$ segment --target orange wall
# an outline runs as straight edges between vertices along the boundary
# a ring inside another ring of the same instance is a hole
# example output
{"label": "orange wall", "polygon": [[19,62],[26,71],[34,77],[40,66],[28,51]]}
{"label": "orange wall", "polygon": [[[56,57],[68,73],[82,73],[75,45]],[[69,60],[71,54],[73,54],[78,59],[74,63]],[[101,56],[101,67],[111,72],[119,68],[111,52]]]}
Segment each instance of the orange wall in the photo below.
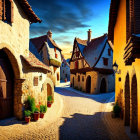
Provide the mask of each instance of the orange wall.
{"label": "orange wall", "polygon": [[[129,75],[130,81],[130,93],[131,91],[131,84],[133,75],[136,74],[137,79],[137,83],[138,103],[138,134],[140,138],[140,59],[136,59],[135,62],[131,63],[133,64],[129,66],[125,66],[124,60],[123,57],[124,53],[124,49],[126,46],[126,0],[121,0],[120,2],[119,11],[118,9],[118,14],[115,27],[114,30],[114,51],[113,62],[116,62],[120,66],[117,68],[121,70],[121,74],[116,74],[115,85],[115,101],[119,100],[119,103],[120,101],[123,108],[124,106],[124,93],[125,79],[128,72]],[[121,82],[118,81],[118,78],[121,77]],[[122,93],[120,93],[120,91],[122,88]]]}

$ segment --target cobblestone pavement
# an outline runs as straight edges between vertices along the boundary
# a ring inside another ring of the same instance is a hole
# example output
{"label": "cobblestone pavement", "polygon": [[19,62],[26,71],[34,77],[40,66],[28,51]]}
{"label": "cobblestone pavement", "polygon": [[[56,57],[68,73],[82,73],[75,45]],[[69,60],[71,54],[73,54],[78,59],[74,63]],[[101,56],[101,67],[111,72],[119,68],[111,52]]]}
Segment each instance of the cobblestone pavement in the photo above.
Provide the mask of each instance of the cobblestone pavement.
{"label": "cobblestone pavement", "polygon": [[13,140],[46,140],[59,140],[57,139],[64,140],[108,140],[112,139],[109,128],[106,124],[107,119],[104,119],[104,112],[106,108],[107,103],[105,103],[115,95],[112,93],[109,94],[95,95],[92,98],[81,95],[62,87],[57,87],[56,90],[56,95],[61,97],[63,101],[63,111],[61,115],[57,117],[57,115],[58,114],[53,114],[56,115],[56,117],[55,121],[48,122],[46,118],[50,116],[45,116],[45,120],[39,120],[38,122],[34,122],[27,125],[24,125],[17,121],[8,123],[5,124],[0,122],[0,140],[8,140],[6,139]]}

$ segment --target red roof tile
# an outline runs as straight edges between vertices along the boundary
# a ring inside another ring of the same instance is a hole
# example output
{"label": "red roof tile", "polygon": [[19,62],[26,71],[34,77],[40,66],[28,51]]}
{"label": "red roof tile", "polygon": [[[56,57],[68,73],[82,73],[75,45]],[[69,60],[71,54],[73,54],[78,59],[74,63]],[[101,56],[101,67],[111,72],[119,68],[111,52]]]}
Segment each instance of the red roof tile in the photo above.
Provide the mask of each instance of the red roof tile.
{"label": "red roof tile", "polygon": [[49,68],[50,67],[44,64],[35,57],[35,55],[33,55],[30,51],[29,56],[30,57],[26,57],[22,56],[22,57],[31,67],[38,68],[52,72],[51,71],[51,69]]}
{"label": "red roof tile", "polygon": [[18,0],[19,5],[20,5],[24,12],[28,17],[30,22],[33,23],[39,22],[40,24],[41,21],[37,15],[35,14],[27,0]]}

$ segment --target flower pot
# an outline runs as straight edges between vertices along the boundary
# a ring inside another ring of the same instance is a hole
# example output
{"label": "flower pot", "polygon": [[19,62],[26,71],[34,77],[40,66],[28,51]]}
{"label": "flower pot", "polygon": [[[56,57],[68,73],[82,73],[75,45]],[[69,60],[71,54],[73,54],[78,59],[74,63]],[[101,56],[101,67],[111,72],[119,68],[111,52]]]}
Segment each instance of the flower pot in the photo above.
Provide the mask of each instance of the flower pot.
{"label": "flower pot", "polygon": [[28,123],[30,122],[31,118],[32,117],[25,117],[25,122]]}
{"label": "flower pot", "polygon": [[33,112],[34,121],[37,121],[39,119],[40,115],[40,113],[36,112],[34,114]]}
{"label": "flower pot", "polygon": [[44,113],[40,113],[40,118],[44,118]]}
{"label": "flower pot", "polygon": [[50,102],[48,102],[47,105],[47,107],[51,107],[52,103]]}
{"label": "flower pot", "polygon": [[67,81],[67,79],[65,79],[65,84]]}

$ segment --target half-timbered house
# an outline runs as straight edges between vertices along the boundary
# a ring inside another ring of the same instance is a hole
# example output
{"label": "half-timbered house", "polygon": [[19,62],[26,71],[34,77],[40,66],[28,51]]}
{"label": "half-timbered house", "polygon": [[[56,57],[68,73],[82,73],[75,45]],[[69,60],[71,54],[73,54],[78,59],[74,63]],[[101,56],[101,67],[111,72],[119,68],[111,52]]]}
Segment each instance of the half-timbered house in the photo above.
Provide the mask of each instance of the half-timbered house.
{"label": "half-timbered house", "polygon": [[78,38],[75,38],[73,47],[73,51],[72,56],[70,62],[70,70],[71,74],[70,76],[71,86],[85,92],[93,94],[109,92],[114,91],[114,76],[112,66],[113,51],[109,44],[107,40],[107,34],[106,34],[102,36],[91,40],[91,30],[89,30],[88,33],[88,40],[82,40]]}

